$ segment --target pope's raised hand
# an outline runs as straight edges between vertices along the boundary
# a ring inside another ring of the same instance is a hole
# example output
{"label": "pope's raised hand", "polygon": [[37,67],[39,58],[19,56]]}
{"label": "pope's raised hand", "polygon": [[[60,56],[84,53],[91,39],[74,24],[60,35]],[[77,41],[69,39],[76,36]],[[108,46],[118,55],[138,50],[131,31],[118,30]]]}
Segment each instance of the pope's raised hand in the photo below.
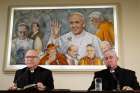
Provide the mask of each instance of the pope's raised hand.
{"label": "pope's raised hand", "polygon": [[57,38],[59,35],[61,27],[61,23],[57,20],[54,20],[50,22],[51,30],[51,35],[55,38]]}

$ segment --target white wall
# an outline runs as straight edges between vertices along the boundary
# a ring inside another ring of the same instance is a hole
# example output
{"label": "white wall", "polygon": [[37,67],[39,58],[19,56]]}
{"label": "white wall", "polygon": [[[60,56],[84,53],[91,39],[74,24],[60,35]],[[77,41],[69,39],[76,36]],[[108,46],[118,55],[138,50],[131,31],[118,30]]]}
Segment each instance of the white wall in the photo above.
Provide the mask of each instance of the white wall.
{"label": "white wall", "polygon": [[[138,76],[138,80],[140,81],[140,66],[138,62],[140,61],[139,59],[140,57],[139,52],[140,54],[140,42],[139,44],[140,36],[140,31],[139,29],[140,25],[140,21],[139,17],[140,15],[139,11],[140,7],[140,1],[138,0],[0,0],[0,65],[0,91],[1,89],[3,90],[8,88],[13,79],[14,74],[5,74],[2,69],[3,68],[4,58],[4,51],[6,44],[6,38],[8,23],[8,6],[15,5],[51,5],[55,6],[74,5],[92,5],[100,3],[105,4],[105,3],[110,4],[115,4],[119,5],[118,9],[119,13],[119,28],[120,26],[119,35],[119,54],[120,60],[119,64],[126,68],[128,68],[136,71],[136,75]],[[79,90],[84,90],[88,88],[92,80],[94,72],[71,72],[67,73],[59,72],[53,72],[54,77],[55,87],[56,88]]]}
{"label": "white wall", "polygon": [[[126,7],[123,8],[122,15],[122,41],[121,39],[122,43],[122,51],[123,51],[122,53],[124,65],[126,67],[134,70],[137,71],[137,76],[139,76],[139,81],[140,79],[140,71],[139,73],[140,69],[139,66],[140,66],[139,62],[140,54],[139,56],[140,50],[140,45],[139,41],[140,36],[140,32],[139,27],[140,29],[140,22],[139,24],[140,19],[139,18],[139,14],[140,14],[138,9],[140,9],[140,4],[139,0],[135,0],[136,2],[131,1],[133,0],[128,0],[133,2],[127,2],[127,0],[126,0],[125,5]],[[126,11],[128,12],[125,12]]]}

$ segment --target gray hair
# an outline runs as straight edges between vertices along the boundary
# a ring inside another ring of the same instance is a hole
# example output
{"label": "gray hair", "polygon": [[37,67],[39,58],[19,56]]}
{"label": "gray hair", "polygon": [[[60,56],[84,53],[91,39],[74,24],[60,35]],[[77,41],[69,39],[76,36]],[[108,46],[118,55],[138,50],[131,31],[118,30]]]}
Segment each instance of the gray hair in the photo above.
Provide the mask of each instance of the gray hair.
{"label": "gray hair", "polygon": [[117,56],[116,52],[114,48],[110,48],[112,49],[109,49],[103,52],[104,56],[106,54],[104,53],[110,52],[114,55]]}
{"label": "gray hair", "polygon": [[84,23],[85,19],[85,18],[83,14],[79,12],[72,12],[74,13],[70,13],[68,16],[68,18],[69,18],[74,15],[78,15],[81,16],[81,17]]}
{"label": "gray hair", "polygon": [[104,20],[103,14],[102,13],[98,11],[95,11],[91,13],[90,12],[89,17],[90,19],[95,18],[101,18],[99,19]]}
{"label": "gray hair", "polygon": [[29,26],[25,23],[19,23],[18,26],[19,27],[25,26],[27,30],[29,30]]}

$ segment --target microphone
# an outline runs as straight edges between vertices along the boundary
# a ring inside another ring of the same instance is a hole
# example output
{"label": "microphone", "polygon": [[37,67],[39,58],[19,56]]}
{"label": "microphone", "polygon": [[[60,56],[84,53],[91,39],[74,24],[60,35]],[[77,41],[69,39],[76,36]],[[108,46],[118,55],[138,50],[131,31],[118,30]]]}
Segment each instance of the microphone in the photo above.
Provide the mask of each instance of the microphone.
{"label": "microphone", "polygon": [[118,79],[115,73],[115,70],[110,70],[110,72],[115,80],[117,81],[117,86],[116,90],[119,91],[120,91],[120,84]]}

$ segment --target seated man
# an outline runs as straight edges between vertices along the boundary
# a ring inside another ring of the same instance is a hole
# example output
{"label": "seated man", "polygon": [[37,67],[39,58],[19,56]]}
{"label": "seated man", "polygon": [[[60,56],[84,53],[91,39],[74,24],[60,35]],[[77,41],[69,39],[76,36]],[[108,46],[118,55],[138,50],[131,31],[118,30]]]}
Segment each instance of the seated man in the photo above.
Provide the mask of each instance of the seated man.
{"label": "seated man", "polygon": [[19,88],[25,88],[25,86],[33,84],[37,86],[34,88],[36,88],[41,91],[42,90],[46,90],[44,89],[50,90],[54,88],[53,78],[52,73],[51,71],[44,68],[38,66],[39,61],[38,52],[34,50],[28,50],[25,56],[25,63],[27,67],[24,68],[16,71],[16,72],[13,84],[11,85],[10,90],[15,90]]}
{"label": "seated man", "polygon": [[118,59],[116,54],[114,50],[112,49],[105,51],[104,54],[104,61],[107,68],[107,69],[101,71],[95,72],[95,75],[92,83],[90,87],[89,86],[89,90],[91,90],[95,88],[95,82],[94,84],[95,78],[102,78],[102,89],[105,90],[133,90],[140,89],[140,87],[136,77],[135,72],[130,70],[119,67],[117,64]]}

